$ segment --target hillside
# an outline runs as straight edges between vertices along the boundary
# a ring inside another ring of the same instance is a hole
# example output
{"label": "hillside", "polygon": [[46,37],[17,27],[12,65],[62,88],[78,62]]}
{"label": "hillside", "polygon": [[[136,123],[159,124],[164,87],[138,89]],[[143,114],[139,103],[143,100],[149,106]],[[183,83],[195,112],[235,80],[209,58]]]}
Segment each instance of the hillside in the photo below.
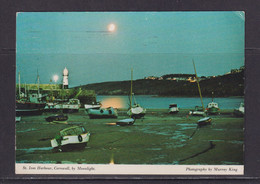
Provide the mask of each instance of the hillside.
{"label": "hillside", "polygon": [[[140,79],[133,81],[133,92],[137,95],[148,95],[171,96],[198,96],[198,87],[196,82],[190,82],[186,80],[164,80]],[[211,97],[213,92],[215,97],[240,96],[244,96],[244,70],[242,71],[228,74],[220,76],[204,78],[200,82],[201,89],[203,97],[207,96]],[[96,94],[101,95],[129,95],[130,91],[130,85],[131,81],[118,81],[114,82],[107,82],[91,84],[80,86],[82,89],[95,90]]]}

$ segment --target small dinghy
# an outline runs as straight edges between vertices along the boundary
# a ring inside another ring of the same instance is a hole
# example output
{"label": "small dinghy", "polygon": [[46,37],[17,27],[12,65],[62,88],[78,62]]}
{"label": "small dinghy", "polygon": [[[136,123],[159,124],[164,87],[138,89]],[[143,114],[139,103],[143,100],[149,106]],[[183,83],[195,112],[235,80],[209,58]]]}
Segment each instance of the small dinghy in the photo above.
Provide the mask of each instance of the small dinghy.
{"label": "small dinghy", "polygon": [[123,126],[129,126],[134,124],[135,120],[136,119],[130,118],[129,119],[125,119],[117,121],[116,124],[116,125]]}
{"label": "small dinghy", "polygon": [[59,122],[68,120],[68,116],[66,116],[62,114],[60,115],[58,115],[50,116],[44,119],[48,122]]}
{"label": "small dinghy", "polygon": [[54,139],[51,140],[51,146],[53,147],[54,151],[69,151],[83,149],[85,148],[88,142],[90,137],[90,133],[86,131],[86,129],[82,126],[73,126],[68,128],[67,128],[60,131],[58,135],[56,135]]}
{"label": "small dinghy", "polygon": [[212,119],[210,117],[207,117],[203,118],[197,121],[198,127],[200,127],[211,124]]}

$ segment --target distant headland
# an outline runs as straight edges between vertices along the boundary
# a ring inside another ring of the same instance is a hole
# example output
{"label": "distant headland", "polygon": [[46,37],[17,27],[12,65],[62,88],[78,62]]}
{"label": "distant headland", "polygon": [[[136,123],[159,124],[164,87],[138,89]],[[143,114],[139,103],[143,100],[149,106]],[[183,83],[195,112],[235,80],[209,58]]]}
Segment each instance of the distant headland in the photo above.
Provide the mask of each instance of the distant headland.
{"label": "distant headland", "polygon": [[[159,77],[155,76],[149,76],[142,79],[138,79],[133,81],[133,92],[137,95],[145,95],[168,96],[188,96],[186,97],[198,96],[198,88],[194,74],[168,74]],[[238,69],[233,69],[229,72],[223,75],[213,76],[203,76],[199,77],[202,94],[205,97],[211,97],[213,91],[215,97],[243,96],[244,96],[244,66]],[[74,88],[79,88],[91,90],[94,90],[97,95],[129,95],[130,91],[130,86],[131,80],[127,81],[118,81],[97,83],[78,86]]]}

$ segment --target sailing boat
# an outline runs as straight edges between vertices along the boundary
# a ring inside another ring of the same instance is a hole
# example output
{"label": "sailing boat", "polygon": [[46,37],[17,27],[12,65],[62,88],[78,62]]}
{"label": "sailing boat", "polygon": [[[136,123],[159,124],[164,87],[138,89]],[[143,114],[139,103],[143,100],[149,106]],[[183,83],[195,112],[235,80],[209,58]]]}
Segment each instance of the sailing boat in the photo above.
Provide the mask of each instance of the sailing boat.
{"label": "sailing boat", "polygon": [[44,108],[46,104],[39,101],[40,97],[39,88],[39,75],[37,75],[38,83],[38,94],[37,96],[33,96],[33,95],[28,99],[26,94],[25,98],[21,98],[21,92],[20,75],[20,71],[18,76],[19,82],[19,91],[18,98],[16,101],[16,116],[27,115],[41,115],[43,112]]}
{"label": "sailing boat", "polygon": [[[193,63],[195,74],[198,87],[200,97],[202,106],[203,114],[205,116],[206,116],[205,109],[203,103],[201,91],[198,78],[195,65],[194,60]],[[198,127],[204,126],[210,124],[212,120],[210,117],[205,117],[197,121]]]}
{"label": "sailing boat", "polygon": [[[142,108],[139,103],[138,105],[134,96],[133,89],[133,69],[131,69],[131,81],[130,98],[130,105],[129,109],[127,113],[131,118],[135,118],[136,119],[144,117],[146,112],[146,109]],[[133,98],[134,100],[134,105],[133,102]]]}

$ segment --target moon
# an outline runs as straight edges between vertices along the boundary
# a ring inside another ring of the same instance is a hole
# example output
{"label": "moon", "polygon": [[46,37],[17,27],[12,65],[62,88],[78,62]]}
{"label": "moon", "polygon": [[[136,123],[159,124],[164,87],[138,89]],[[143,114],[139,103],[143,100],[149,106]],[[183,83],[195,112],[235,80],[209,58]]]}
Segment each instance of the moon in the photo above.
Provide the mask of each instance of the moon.
{"label": "moon", "polygon": [[108,31],[113,32],[114,32],[116,28],[115,24],[112,23],[108,25]]}

